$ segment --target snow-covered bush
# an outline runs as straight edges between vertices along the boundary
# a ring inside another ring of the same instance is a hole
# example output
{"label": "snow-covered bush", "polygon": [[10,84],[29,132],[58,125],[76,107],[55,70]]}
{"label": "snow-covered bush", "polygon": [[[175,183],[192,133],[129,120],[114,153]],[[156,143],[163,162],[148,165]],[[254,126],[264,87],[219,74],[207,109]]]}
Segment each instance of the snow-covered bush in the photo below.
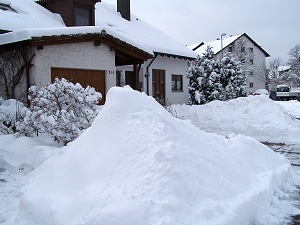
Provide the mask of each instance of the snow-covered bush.
{"label": "snow-covered bush", "polygon": [[199,56],[195,61],[190,62],[189,67],[187,73],[187,77],[189,80],[189,104],[194,105],[204,104],[214,100],[219,100],[223,101],[239,97],[246,96],[245,87],[246,89],[246,77],[244,73],[240,62],[233,58],[232,54],[226,54],[221,61],[215,59],[214,54],[211,47],[209,45],[204,54],[203,52],[203,56]]}
{"label": "snow-covered bush", "polygon": [[218,94],[219,96],[221,86],[220,81],[220,62],[214,59],[212,48],[209,45],[202,57],[200,55],[196,60],[190,63],[187,73],[187,77],[189,80],[189,93],[190,95],[189,100],[189,104],[195,105],[204,104],[211,101],[218,99]]}
{"label": "snow-covered bush", "polygon": [[65,144],[77,138],[84,130],[90,126],[99,111],[99,106],[97,105],[102,96],[99,92],[96,92],[94,88],[90,87],[83,88],[79,83],[74,84],[64,79],[60,79],[56,78],[54,83],[40,89],[33,85],[29,90],[30,109],[23,108],[21,112],[22,118],[17,124],[18,135],[32,136],[41,133],[45,133],[49,134],[57,141]]}
{"label": "snow-covered bush", "polygon": [[9,116],[10,115],[5,114],[1,112],[0,113],[0,135],[3,134],[9,134],[13,133],[13,126],[14,124],[12,120]]}
{"label": "snow-covered bush", "polygon": [[0,135],[3,134],[11,134],[15,132],[15,124],[18,119],[20,112],[19,112],[22,107],[24,107],[23,103],[20,102],[14,99],[4,100],[4,99],[0,97]]}
{"label": "snow-covered bush", "polygon": [[246,96],[246,76],[243,70],[242,64],[234,58],[232,53],[227,53],[225,55],[221,61],[220,70],[221,78],[220,82],[222,86],[222,88],[221,92],[219,96],[219,100],[228,100]]}

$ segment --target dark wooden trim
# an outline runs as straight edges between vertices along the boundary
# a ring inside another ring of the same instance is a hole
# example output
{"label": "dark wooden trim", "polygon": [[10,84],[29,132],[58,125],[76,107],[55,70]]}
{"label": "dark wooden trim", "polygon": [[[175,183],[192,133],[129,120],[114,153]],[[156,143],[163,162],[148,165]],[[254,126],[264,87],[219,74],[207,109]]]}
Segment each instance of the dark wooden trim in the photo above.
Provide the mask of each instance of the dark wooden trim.
{"label": "dark wooden trim", "polygon": [[166,56],[170,58],[170,57],[182,59],[187,60],[192,60],[196,59],[196,57],[194,58],[195,57],[190,57],[178,55],[165,53],[158,52],[154,52],[154,53],[163,57]]}
{"label": "dark wooden trim", "polygon": [[90,41],[96,42],[94,41],[100,42],[109,46],[115,50],[126,54],[131,56],[136,59],[139,59],[145,61],[153,57],[152,55],[140,49],[125,42],[110,35],[106,34],[104,30],[100,33],[75,34],[73,35],[58,35],[48,36],[36,37],[32,37],[32,45],[34,46],[45,45],[52,45],[65,44],[85,42],[92,42]]}

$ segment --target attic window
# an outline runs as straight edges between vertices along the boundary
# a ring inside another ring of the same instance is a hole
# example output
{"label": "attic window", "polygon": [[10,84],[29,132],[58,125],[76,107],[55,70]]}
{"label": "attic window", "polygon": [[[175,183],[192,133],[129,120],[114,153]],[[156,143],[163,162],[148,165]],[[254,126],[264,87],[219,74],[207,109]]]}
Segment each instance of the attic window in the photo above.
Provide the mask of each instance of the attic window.
{"label": "attic window", "polygon": [[5,11],[9,11],[16,12],[13,8],[9,7],[11,6],[7,4],[0,3],[0,10]]}
{"label": "attic window", "polygon": [[92,10],[89,6],[76,3],[74,5],[74,25],[77,26],[91,26],[92,24]]}

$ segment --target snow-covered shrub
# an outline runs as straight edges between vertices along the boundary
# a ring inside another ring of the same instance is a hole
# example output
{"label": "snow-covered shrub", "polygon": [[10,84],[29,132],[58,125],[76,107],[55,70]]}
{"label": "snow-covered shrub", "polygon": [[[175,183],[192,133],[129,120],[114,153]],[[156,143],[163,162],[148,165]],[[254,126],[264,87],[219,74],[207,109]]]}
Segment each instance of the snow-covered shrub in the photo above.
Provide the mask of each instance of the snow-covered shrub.
{"label": "snow-covered shrub", "polygon": [[195,60],[189,63],[189,67],[187,73],[187,77],[189,80],[189,104],[194,105],[204,104],[214,100],[219,100],[223,101],[239,97],[246,96],[245,87],[246,89],[246,77],[244,73],[240,62],[233,58],[232,54],[226,54],[221,61],[214,58],[214,53],[209,45],[204,54],[203,52],[203,56],[200,56]]}
{"label": "snow-covered shrub", "polygon": [[208,46],[203,56],[198,56],[198,58],[190,63],[187,73],[187,77],[189,80],[189,93],[190,95],[189,100],[189,104],[195,105],[204,104],[211,101],[218,99],[218,94],[219,96],[221,86],[220,81],[220,62],[214,59],[212,48]]}
{"label": "snow-covered shrub", "polygon": [[15,124],[20,114],[20,109],[24,106],[23,103],[20,102],[14,99],[4,100],[4,99],[0,97],[0,134],[11,134],[15,132]]}
{"label": "snow-covered shrub", "polygon": [[30,109],[22,109],[21,113],[22,119],[17,124],[18,135],[32,136],[41,133],[45,133],[49,134],[57,141],[66,144],[77,138],[84,130],[90,126],[99,111],[99,106],[97,105],[102,96],[99,92],[96,92],[94,88],[90,87],[83,88],[79,83],[74,84],[64,79],[60,79],[56,78],[54,83],[40,89],[33,85],[29,90]]}
{"label": "snow-covered shrub", "polygon": [[232,53],[227,53],[223,58],[221,61],[220,70],[220,82],[222,86],[222,88],[221,92],[219,96],[219,100],[224,100],[222,101],[233,99],[240,97],[245,97],[246,95],[246,76],[243,70],[242,63],[234,58]]}
{"label": "snow-covered shrub", "polygon": [[13,133],[13,122],[11,118],[10,119],[9,115],[5,114],[1,112],[0,113],[0,135],[3,134],[9,134]]}

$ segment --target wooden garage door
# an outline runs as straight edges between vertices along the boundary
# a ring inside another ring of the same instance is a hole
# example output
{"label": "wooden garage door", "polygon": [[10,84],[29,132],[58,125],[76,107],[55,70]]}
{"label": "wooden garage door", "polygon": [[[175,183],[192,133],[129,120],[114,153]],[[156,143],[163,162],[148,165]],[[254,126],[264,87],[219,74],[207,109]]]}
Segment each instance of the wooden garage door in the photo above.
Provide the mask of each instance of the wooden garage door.
{"label": "wooden garage door", "polygon": [[103,105],[105,102],[105,96],[106,92],[105,87],[105,71],[97,70],[88,70],[78,69],[58,68],[51,68],[51,81],[53,82],[57,76],[59,78],[64,78],[73,83],[80,83],[84,88],[88,85],[95,88],[95,90],[101,93],[102,94],[102,98],[99,104]]}

